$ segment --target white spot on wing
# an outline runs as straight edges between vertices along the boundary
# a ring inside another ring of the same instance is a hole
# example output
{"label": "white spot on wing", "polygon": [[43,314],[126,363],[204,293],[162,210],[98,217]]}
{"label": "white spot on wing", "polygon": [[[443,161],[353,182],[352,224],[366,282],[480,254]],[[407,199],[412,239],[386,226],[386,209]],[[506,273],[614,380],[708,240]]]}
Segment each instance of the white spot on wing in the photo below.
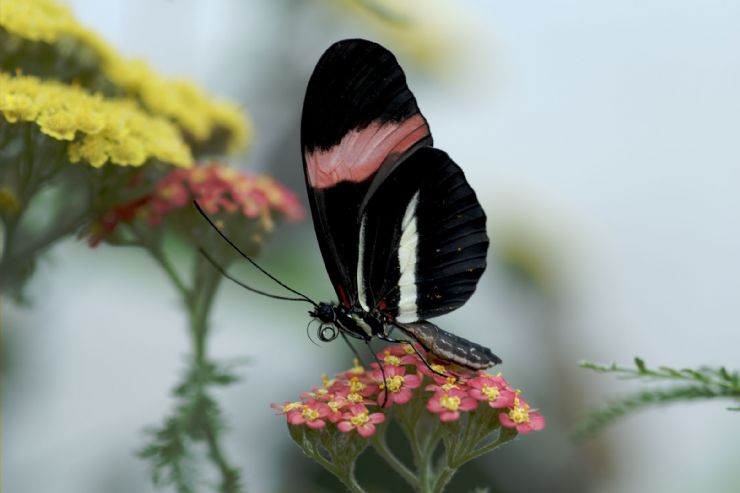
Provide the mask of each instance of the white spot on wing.
{"label": "white spot on wing", "polygon": [[399,309],[397,320],[402,323],[418,321],[417,308],[416,265],[417,261],[418,239],[416,212],[419,195],[418,190],[410,201],[405,211],[401,224],[402,232],[398,252],[399,258],[400,276],[398,284],[400,292]]}
{"label": "white spot on wing", "polygon": [[363,214],[359,235],[358,256],[357,271],[356,275],[360,306],[366,311],[370,311],[366,300],[366,291],[365,282],[363,274],[364,270],[365,233],[366,216]]}

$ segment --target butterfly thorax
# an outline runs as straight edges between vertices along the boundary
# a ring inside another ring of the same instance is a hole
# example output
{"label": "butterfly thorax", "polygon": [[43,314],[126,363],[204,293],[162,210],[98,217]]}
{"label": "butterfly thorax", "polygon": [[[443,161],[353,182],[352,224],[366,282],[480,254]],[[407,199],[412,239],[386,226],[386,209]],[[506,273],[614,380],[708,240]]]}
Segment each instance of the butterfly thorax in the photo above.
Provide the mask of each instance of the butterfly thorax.
{"label": "butterfly thorax", "polygon": [[376,336],[385,335],[385,327],[388,321],[384,314],[377,312],[369,312],[358,306],[347,308],[341,304],[319,303],[316,309],[309,314],[318,319],[325,324],[331,325],[351,336],[360,339],[369,340]]}

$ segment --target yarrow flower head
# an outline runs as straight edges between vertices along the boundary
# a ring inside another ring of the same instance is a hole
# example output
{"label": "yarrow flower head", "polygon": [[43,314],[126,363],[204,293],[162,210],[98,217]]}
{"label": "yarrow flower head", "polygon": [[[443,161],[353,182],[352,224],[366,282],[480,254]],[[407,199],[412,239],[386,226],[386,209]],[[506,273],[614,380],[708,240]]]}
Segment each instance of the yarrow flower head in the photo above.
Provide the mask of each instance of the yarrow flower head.
{"label": "yarrow flower head", "polygon": [[71,142],[66,149],[71,162],[84,161],[95,167],[100,167],[108,162],[119,165],[140,166],[150,159],[182,167],[190,167],[193,161],[189,148],[176,128],[167,120],[147,114],[132,101],[124,99],[106,99],[98,94],[91,94],[80,88],[52,81],[45,81],[35,77],[18,75],[14,76],[0,72],[0,85],[3,89],[0,95],[0,112],[8,123],[31,122],[52,139]]}
{"label": "yarrow flower head", "polygon": [[[180,227],[185,234],[192,233],[194,208],[192,202],[196,201],[216,222],[219,227],[225,226],[235,241],[244,240],[244,244],[261,242],[263,235],[272,231],[276,215],[293,222],[301,219],[304,213],[296,195],[270,177],[243,173],[218,162],[212,162],[204,165],[182,170],[173,170],[155,184],[151,193],[133,201],[114,208],[92,225],[89,232],[89,243],[94,246],[111,237],[120,224],[129,223],[136,219],[142,219],[151,227],[157,227],[167,220]],[[244,220],[259,227],[245,227]],[[240,238],[247,233],[249,238]]]}
{"label": "yarrow flower head", "polygon": [[[352,368],[338,374],[333,378],[323,375],[321,385],[301,394],[299,401],[271,405],[281,414],[286,416],[290,436],[301,449],[352,489],[357,486],[353,474],[355,461],[368,446],[374,447],[380,456],[417,490],[425,491],[423,476],[439,478],[432,490],[442,491],[451,474],[464,463],[490,451],[522,434],[544,429],[545,421],[541,414],[528,405],[500,374],[495,376],[483,371],[474,372],[441,360],[434,360],[420,345],[406,343],[386,348],[376,355],[368,370],[356,358]],[[425,450],[415,473],[396,458],[385,436],[389,429],[388,424],[393,418],[397,421],[412,450]],[[445,452],[437,453],[441,443]]]}
{"label": "yarrow flower head", "polygon": [[[172,122],[180,130],[196,153],[207,152],[237,151],[245,148],[251,136],[251,130],[243,112],[236,105],[212,99],[199,88],[188,81],[170,80],[159,75],[142,61],[125,59],[97,34],[77,22],[71,10],[62,3],[54,0],[2,0],[0,11],[0,38],[8,47],[17,63],[34,71],[34,75],[52,78],[69,83],[92,83],[92,90],[106,89],[106,93],[124,94],[151,113]],[[39,43],[45,43],[56,58],[53,63],[45,64],[31,63],[23,65],[25,60],[33,57]],[[51,74],[43,72],[43,65],[50,65],[55,71]],[[23,43],[29,44],[25,53]]]}
{"label": "yarrow flower head", "polygon": [[[428,367],[429,357],[421,346],[413,347],[410,343],[391,346],[377,354],[379,363],[372,363],[373,370],[367,371],[356,358],[353,367],[332,379],[322,375],[322,385],[301,394],[301,401],[287,403],[282,406],[273,403],[273,407],[286,413],[295,412],[300,402],[324,403],[331,402],[332,411],[337,412],[342,408],[342,418],[336,426],[341,432],[356,429],[361,436],[366,437],[374,433],[375,427],[357,428],[361,425],[383,423],[381,419],[368,411],[368,407],[381,406],[379,416],[386,416],[391,408],[412,406],[415,401],[420,401],[432,417],[436,415],[441,424],[460,420],[464,413],[486,413],[488,409],[496,423],[523,433],[543,429],[545,420],[540,413],[529,409],[528,405],[499,373],[495,376],[483,371],[473,372],[442,361],[436,361]],[[304,424],[301,420],[288,421],[295,426]]]}

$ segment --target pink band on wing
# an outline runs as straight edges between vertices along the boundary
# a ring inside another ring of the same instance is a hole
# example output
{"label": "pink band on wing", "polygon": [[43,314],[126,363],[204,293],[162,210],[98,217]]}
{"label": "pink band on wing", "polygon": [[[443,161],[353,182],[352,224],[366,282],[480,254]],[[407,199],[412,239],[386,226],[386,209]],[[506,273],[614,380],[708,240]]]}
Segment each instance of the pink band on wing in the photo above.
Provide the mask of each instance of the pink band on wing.
{"label": "pink band on wing", "polygon": [[360,130],[352,130],[346,134],[340,143],[327,150],[318,150],[306,155],[306,164],[310,185],[315,188],[328,188],[342,181],[361,182],[375,173],[389,155],[403,153],[420,140],[429,135],[429,129],[422,115],[418,113],[401,122],[388,122],[382,125],[374,122]]}

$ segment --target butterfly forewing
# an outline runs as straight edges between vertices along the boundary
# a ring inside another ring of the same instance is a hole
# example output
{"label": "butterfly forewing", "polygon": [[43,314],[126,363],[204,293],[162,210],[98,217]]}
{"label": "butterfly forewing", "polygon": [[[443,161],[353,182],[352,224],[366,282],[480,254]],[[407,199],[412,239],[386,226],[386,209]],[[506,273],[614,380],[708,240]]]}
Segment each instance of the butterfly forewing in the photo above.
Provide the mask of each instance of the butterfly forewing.
{"label": "butterfly forewing", "polygon": [[404,73],[393,55],[377,43],[356,39],[337,42],[326,51],[319,61],[309,82],[304,103],[301,127],[302,151],[309,198],[317,236],[327,270],[341,302],[348,307],[358,303],[358,245],[363,207],[393,169],[416,149],[432,142],[426,121],[419,111],[415,98],[407,86]]}

